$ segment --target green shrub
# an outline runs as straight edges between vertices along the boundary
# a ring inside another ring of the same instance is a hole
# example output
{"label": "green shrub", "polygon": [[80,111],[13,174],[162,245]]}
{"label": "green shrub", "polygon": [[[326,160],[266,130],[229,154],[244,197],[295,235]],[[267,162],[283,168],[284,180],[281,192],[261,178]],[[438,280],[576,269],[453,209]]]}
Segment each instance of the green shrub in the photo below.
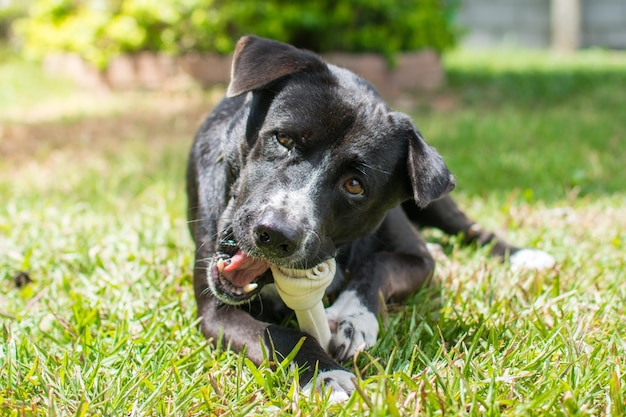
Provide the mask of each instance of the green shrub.
{"label": "green shrub", "polygon": [[0,40],[4,40],[8,39],[11,35],[11,29],[13,22],[17,19],[26,15],[26,5],[22,2],[15,2],[15,1],[4,7],[0,5]]}
{"label": "green shrub", "polygon": [[24,52],[30,57],[41,57],[52,51],[76,52],[95,65],[103,68],[116,55],[141,51],[158,51],[173,54],[181,54],[189,51],[227,53],[233,50],[236,40],[243,34],[255,34],[288,42],[319,52],[334,51],[360,52],[368,51],[381,53],[391,59],[396,52],[431,48],[442,51],[454,45],[457,32],[450,17],[457,0],[303,0],[298,2],[282,0],[161,0],[157,3],[151,0],[34,0],[27,17],[15,25],[23,41]]}

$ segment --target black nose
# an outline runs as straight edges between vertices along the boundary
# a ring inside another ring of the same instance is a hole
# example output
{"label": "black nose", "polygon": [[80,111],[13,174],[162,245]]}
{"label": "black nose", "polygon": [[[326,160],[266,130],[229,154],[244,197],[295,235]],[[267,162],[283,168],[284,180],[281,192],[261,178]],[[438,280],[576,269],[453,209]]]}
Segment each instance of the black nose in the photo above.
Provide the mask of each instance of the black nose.
{"label": "black nose", "polygon": [[261,251],[269,257],[275,257],[282,258],[290,256],[297,250],[301,243],[302,239],[302,232],[298,227],[290,226],[283,218],[271,213],[263,216],[254,228],[254,232],[257,246]]}

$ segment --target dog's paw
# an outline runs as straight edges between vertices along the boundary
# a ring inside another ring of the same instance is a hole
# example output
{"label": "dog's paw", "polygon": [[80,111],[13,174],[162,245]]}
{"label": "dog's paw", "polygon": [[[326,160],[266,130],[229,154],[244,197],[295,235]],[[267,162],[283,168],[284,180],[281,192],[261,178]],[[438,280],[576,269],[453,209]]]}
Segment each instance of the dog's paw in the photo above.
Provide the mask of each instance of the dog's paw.
{"label": "dog's paw", "polygon": [[331,330],[331,338],[329,346],[329,351],[339,362],[344,362],[352,358],[356,353],[364,350],[370,347],[376,343],[379,330],[377,317],[363,305],[354,291],[346,291],[340,296],[332,306],[326,309],[327,316]]}
{"label": "dog's paw", "polygon": [[521,249],[510,256],[510,263],[512,271],[525,270],[537,270],[548,269],[554,267],[556,263],[555,259],[547,253],[536,249]]}
{"label": "dog's paw", "polygon": [[[355,388],[354,382],[355,376],[350,372],[343,370],[320,371],[314,381],[312,379],[302,390],[303,394],[309,397],[314,390],[321,390],[324,394],[330,390],[329,402],[333,403],[337,403],[347,401]],[[313,382],[315,382],[315,386],[313,386]]]}

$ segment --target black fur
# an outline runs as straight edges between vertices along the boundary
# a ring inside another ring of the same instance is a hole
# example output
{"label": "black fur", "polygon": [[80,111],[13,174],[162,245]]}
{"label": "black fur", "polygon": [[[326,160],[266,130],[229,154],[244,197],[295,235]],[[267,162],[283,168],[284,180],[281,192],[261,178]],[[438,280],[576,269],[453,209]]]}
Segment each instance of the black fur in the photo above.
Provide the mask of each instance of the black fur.
{"label": "black fur", "polygon": [[[263,361],[263,350],[286,357],[302,337],[307,338],[294,361],[309,370],[301,375],[301,383],[308,383],[316,366],[321,372],[343,369],[338,362],[348,359],[356,349],[349,342],[355,337],[366,339],[370,331],[349,318],[333,324],[342,329],[327,354],[314,339],[299,331],[268,323],[285,313],[284,306],[275,295],[260,292],[272,282],[271,272],[263,270],[265,263],[305,270],[332,256],[338,261],[338,272],[328,294],[356,294],[357,304],[376,315],[380,298],[400,300],[416,291],[433,274],[434,262],[417,230],[420,225],[439,227],[451,235],[478,230],[446,194],[454,187],[454,180],[438,153],[425,142],[407,115],[390,110],[372,86],[349,71],[328,65],[314,54],[277,42],[249,36],[240,40],[234,57],[232,79],[226,97],[212,112],[199,130],[191,152],[188,170],[189,227],[197,248],[193,283],[204,335],[216,341],[219,335],[237,351],[246,347],[247,355],[256,363]],[[258,270],[257,289],[248,294],[236,294],[244,280],[230,277],[225,284],[216,266],[218,260],[249,262]],[[501,240],[497,245],[499,254],[517,250]]]}

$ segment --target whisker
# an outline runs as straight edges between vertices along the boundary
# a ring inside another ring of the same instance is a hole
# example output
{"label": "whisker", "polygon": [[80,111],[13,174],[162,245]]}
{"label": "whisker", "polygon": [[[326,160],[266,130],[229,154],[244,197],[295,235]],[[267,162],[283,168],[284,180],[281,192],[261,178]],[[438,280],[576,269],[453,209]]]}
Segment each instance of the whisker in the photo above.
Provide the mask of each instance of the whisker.
{"label": "whisker", "polygon": [[196,223],[208,221],[214,221],[217,219],[215,218],[197,218],[199,219],[195,219],[187,220],[186,224],[191,224]]}
{"label": "whisker", "polygon": [[[387,171],[383,170],[367,164],[361,164],[365,167],[373,171],[379,172],[384,174],[387,175],[391,175],[391,173]],[[357,169],[357,170],[366,176],[367,176],[367,173],[358,168]]]}

